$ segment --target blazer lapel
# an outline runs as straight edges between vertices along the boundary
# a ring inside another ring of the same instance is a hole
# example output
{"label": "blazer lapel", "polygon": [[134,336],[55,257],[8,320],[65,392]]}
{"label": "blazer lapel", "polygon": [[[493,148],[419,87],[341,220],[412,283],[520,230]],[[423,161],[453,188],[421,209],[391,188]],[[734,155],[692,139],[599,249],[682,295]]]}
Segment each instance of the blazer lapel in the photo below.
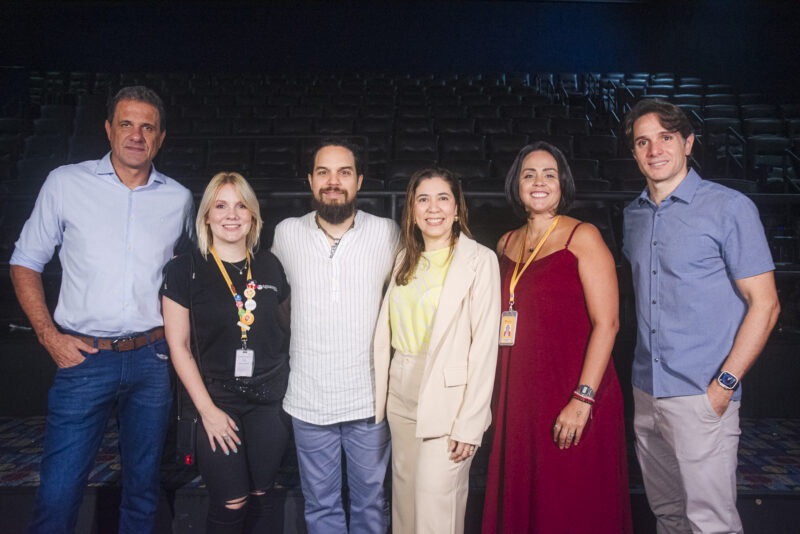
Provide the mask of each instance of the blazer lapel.
{"label": "blazer lapel", "polygon": [[[474,276],[474,263],[473,259],[475,246],[474,241],[462,235],[456,244],[452,260],[445,279],[439,301],[438,307],[433,320],[433,327],[429,344],[428,354],[435,354],[444,339],[444,335],[467,294]],[[429,358],[428,364],[432,363]]]}

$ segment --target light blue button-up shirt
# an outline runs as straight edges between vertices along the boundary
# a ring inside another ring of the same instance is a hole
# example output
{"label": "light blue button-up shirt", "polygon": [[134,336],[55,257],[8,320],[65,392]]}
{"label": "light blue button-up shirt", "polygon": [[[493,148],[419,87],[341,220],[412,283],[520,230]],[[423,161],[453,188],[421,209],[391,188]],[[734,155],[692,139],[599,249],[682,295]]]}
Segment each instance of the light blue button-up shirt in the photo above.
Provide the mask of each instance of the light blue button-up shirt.
{"label": "light blue button-up shirt", "polygon": [[59,167],[50,173],[40,192],[31,215],[24,226],[9,263],[41,272],[52,257],[55,247],[60,246],[59,257],[62,267],[62,282],[54,319],[62,328],[98,337],[112,337],[148,330],[163,324],[158,293],[162,278],[162,268],[172,256],[180,239],[193,237],[193,201],[189,190],[152,168],[147,184],[131,190],[120,181],[113,168],[109,153],[103,159]]}
{"label": "light blue button-up shirt", "polygon": [[[635,290],[638,331],[632,378],[634,386],[655,397],[666,397],[703,394],[731,350],[735,337],[747,311],[747,304],[736,287],[735,280],[751,277],[775,269],[756,206],[745,195],[715,183],[703,180],[693,169],[673,192],[657,206],[650,200],[648,188],[624,210],[623,253],[631,262]],[[736,389],[733,399],[741,398],[741,388]]]}

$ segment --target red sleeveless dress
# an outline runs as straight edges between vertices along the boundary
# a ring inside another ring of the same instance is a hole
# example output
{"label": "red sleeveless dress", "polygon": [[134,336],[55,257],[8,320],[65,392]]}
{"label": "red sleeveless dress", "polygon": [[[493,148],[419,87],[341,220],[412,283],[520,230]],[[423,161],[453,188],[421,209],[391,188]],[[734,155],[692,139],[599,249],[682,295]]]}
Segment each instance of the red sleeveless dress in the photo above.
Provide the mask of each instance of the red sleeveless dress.
{"label": "red sleeveless dress", "polygon": [[[598,389],[592,417],[587,424],[579,445],[561,451],[552,440],[552,426],[578,384],[591,326],[578,273],[577,259],[568,248],[574,228],[564,248],[533,262],[524,273],[515,291],[515,307],[518,317],[515,346],[500,348],[492,408],[494,425],[483,517],[483,534],[551,534],[583,532],[617,534],[632,533],[623,415],[623,401],[613,362],[609,364]],[[515,263],[503,254],[501,265],[503,309],[508,307],[509,285]]]}

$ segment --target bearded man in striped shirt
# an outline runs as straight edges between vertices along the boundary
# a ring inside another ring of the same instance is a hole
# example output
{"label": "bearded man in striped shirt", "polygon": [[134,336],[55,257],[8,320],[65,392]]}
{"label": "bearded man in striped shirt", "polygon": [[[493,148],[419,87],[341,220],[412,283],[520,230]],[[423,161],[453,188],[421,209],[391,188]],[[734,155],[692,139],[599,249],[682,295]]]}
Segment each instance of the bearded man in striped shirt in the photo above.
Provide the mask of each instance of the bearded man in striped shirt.
{"label": "bearded man in striped shirt", "polygon": [[[309,534],[339,532],[362,533],[384,533],[389,526],[384,503],[383,485],[390,452],[390,436],[386,422],[374,423],[375,392],[371,353],[372,338],[384,288],[389,278],[399,241],[399,230],[395,222],[356,209],[356,200],[363,178],[358,150],[346,140],[324,140],[313,154],[308,179],[312,194],[313,211],[301,217],[286,219],[277,226],[272,251],[282,263],[292,290],[290,360],[291,372],[283,407],[292,418]],[[342,502],[341,449],[345,451],[350,499],[349,530]]]}

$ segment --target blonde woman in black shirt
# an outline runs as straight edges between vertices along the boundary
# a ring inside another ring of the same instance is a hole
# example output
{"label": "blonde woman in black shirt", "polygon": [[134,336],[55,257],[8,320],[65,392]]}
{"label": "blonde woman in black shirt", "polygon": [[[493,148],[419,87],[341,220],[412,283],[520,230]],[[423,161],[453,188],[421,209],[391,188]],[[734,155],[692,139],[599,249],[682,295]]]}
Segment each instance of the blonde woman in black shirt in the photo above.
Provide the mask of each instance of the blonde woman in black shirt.
{"label": "blonde woman in black shirt", "polygon": [[161,292],[166,335],[175,369],[199,415],[196,449],[197,465],[209,491],[208,533],[237,533],[256,529],[265,508],[265,491],[271,487],[288,440],[288,420],[281,407],[281,400],[285,391],[288,366],[283,346],[286,338],[289,288],[280,262],[267,250],[257,251],[262,222],[258,203],[250,184],[238,173],[220,173],[213,177],[206,189],[198,210],[196,223],[198,250],[174,258],[167,266]]}

